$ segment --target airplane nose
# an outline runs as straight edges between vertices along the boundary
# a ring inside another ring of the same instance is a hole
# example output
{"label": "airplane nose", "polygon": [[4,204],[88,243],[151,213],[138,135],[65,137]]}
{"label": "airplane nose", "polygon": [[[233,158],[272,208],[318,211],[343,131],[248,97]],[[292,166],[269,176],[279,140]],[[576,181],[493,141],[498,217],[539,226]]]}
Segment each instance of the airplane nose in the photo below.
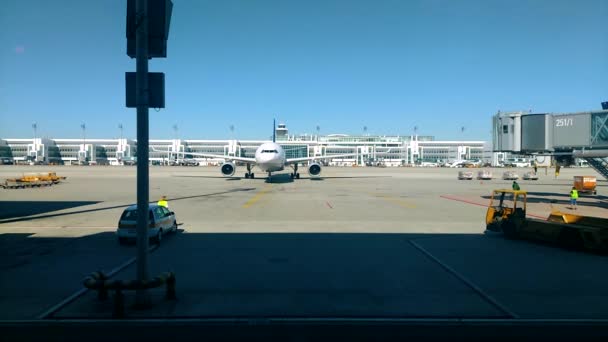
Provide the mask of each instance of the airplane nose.
{"label": "airplane nose", "polygon": [[272,156],[265,155],[261,155],[259,159],[259,162],[263,163],[267,163],[272,160]]}

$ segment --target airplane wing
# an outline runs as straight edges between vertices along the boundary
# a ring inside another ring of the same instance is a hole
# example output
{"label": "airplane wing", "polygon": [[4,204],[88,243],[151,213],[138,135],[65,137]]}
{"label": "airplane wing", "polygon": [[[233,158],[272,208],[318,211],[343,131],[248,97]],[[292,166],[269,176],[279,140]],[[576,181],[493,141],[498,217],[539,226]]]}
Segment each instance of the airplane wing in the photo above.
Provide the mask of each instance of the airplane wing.
{"label": "airplane wing", "polygon": [[155,152],[168,152],[178,154],[188,155],[199,156],[210,158],[216,158],[228,160],[240,161],[250,163],[254,163],[256,162],[255,158],[238,157],[234,156],[230,156],[220,155],[208,153],[186,152],[179,152],[161,151],[153,148],[151,149]]}
{"label": "airplane wing", "polygon": [[290,164],[302,162],[307,161],[315,160],[328,159],[339,158],[356,156],[356,154],[342,154],[326,156],[309,157],[295,158],[290,158],[286,159],[286,164]]}

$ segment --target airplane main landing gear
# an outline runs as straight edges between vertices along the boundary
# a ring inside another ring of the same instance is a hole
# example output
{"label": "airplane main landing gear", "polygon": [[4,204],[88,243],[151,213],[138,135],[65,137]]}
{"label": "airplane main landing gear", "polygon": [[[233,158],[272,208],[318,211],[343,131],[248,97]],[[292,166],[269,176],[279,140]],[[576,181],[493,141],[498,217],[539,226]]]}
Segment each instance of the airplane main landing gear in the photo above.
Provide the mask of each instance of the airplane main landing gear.
{"label": "airplane main landing gear", "polygon": [[247,172],[245,174],[245,178],[251,178],[251,179],[255,178],[255,174],[252,172],[251,171],[251,164],[247,164]]}
{"label": "airplane main landing gear", "polygon": [[298,169],[298,165],[297,163],[293,165],[293,168],[294,172],[290,174],[290,178],[292,179],[297,178],[295,179],[300,179],[300,175],[297,171]]}

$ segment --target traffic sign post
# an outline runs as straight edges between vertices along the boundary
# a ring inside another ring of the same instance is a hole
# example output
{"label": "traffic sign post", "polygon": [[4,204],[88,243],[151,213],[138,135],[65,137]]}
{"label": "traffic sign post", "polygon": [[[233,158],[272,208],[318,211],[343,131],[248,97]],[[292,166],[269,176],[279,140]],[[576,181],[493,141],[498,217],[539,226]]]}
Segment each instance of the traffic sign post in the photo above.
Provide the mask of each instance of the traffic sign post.
{"label": "traffic sign post", "polygon": [[[168,35],[172,4],[171,0],[127,0],[127,55],[136,58],[135,91],[128,88],[133,86],[133,82],[126,82],[127,103],[129,104],[129,93],[134,94],[137,111],[137,248],[137,281],[144,282],[149,280],[148,245],[148,231],[149,221],[148,217],[149,197],[149,111],[150,104],[161,103],[164,108],[164,73],[163,76],[162,89],[158,88],[160,83],[155,83],[155,91],[151,92],[148,69],[148,59],[154,57],[166,57],[166,43]],[[144,288],[136,291],[136,305],[140,307],[146,307],[150,305],[150,296]],[[158,98],[150,98],[155,94],[162,94],[162,101]],[[126,80],[130,77],[127,72]]]}

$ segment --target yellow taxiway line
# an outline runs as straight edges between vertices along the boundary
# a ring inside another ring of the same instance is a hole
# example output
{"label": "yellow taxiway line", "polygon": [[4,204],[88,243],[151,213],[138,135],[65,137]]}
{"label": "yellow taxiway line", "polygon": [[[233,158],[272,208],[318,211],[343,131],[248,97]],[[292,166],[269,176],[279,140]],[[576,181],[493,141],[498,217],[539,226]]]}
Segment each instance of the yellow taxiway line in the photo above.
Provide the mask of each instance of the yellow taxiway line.
{"label": "yellow taxiway line", "polygon": [[266,185],[262,190],[257,193],[245,203],[243,204],[243,208],[248,208],[253,205],[260,200],[263,196],[269,192],[273,188],[269,185]]}

